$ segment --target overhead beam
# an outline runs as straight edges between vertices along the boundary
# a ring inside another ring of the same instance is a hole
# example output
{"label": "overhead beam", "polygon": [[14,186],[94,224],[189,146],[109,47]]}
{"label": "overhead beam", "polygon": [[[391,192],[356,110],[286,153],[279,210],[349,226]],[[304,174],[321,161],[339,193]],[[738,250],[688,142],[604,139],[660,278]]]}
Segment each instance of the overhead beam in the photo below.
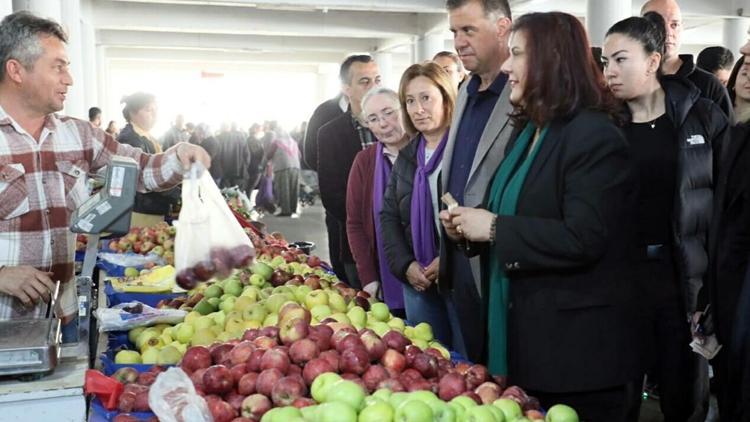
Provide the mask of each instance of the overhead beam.
{"label": "overhead beam", "polygon": [[195,5],[154,4],[150,3],[115,1],[100,1],[94,9],[94,21],[96,29],[141,30],[175,32],[247,34],[301,36],[368,38],[386,38],[405,35],[418,35],[420,31],[415,13],[331,11],[296,12],[279,10],[261,10],[253,8],[231,7],[214,7]]}
{"label": "overhead beam", "polygon": [[154,3],[202,5],[246,7],[285,10],[348,10],[352,11],[375,10],[386,12],[404,12],[439,13],[444,10],[444,0],[439,0],[129,0],[143,2]]}
{"label": "overhead beam", "polygon": [[167,49],[159,48],[131,48],[114,47],[106,49],[108,59],[123,60],[154,61],[167,62],[192,62],[243,63],[308,64],[315,65],[323,63],[339,63],[345,58],[345,54],[314,52],[280,53],[276,52],[230,52],[199,50]]}
{"label": "overhead beam", "polygon": [[100,30],[97,35],[97,42],[102,45],[117,47],[135,47],[201,49],[242,52],[243,51],[310,51],[342,53],[371,51],[376,48],[378,40],[363,38],[300,37],[254,35],[220,34],[161,32],[125,30]]}

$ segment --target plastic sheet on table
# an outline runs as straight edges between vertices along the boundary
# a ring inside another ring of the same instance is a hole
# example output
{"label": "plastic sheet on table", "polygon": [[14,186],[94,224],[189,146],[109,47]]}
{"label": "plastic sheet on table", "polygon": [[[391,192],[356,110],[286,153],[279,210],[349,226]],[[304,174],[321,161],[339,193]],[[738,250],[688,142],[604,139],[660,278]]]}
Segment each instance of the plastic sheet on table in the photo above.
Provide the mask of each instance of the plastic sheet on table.
{"label": "plastic sheet on table", "polygon": [[114,289],[111,282],[107,281],[105,284],[105,293],[107,297],[108,305],[110,307],[123,303],[137,301],[155,308],[159,302],[165,299],[169,299],[170,300],[180,296],[183,296],[187,293],[143,293],[123,292],[119,292]]}

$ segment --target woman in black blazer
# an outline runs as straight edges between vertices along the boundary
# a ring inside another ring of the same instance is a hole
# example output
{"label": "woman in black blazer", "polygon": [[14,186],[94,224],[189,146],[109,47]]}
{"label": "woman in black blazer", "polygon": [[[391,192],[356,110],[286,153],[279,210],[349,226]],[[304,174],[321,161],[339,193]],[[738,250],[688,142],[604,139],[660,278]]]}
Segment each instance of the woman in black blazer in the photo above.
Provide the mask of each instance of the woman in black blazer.
{"label": "woman in black blazer", "polygon": [[611,119],[615,105],[590,54],[585,30],[576,18],[566,13],[531,13],[516,20],[510,42],[510,57],[503,66],[511,85],[511,102],[516,106],[515,121],[516,130],[489,191],[485,209],[457,208],[440,213],[448,237],[474,242],[469,249],[482,251],[483,273],[483,294],[488,321],[488,364],[492,373],[501,373],[507,367],[508,380],[529,390],[547,407],[557,402],[574,406],[583,420],[624,420],[627,398],[636,396],[632,387],[638,375],[637,330],[633,314],[634,278],[630,271],[633,247],[631,166],[624,138]]}

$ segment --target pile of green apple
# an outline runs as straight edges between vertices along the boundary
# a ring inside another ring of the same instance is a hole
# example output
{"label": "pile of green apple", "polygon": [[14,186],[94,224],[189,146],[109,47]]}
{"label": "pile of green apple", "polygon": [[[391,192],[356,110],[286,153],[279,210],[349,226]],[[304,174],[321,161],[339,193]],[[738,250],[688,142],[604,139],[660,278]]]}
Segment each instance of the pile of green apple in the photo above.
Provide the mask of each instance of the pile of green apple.
{"label": "pile of green apple", "polygon": [[177,332],[174,327],[167,324],[160,324],[150,327],[140,327],[130,330],[128,334],[129,341],[135,346],[137,350],[120,350],[115,355],[115,363],[128,365],[137,364],[164,365],[174,365],[180,362],[187,348],[187,344],[178,340]]}

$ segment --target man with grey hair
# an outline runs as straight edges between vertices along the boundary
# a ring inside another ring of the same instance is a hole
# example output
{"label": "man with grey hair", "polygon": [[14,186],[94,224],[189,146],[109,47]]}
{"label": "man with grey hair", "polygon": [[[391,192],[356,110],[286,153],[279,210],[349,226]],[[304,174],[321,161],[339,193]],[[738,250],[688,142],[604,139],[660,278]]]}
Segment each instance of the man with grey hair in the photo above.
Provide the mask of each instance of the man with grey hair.
{"label": "man with grey hair", "polygon": [[726,89],[714,75],[697,67],[691,54],[679,54],[682,38],[683,21],[680,7],[676,0],[647,0],[641,8],[641,15],[650,12],[655,12],[662,16],[665,21],[666,29],[665,51],[662,60],[661,70],[666,76],[685,78],[694,84],[701,92],[702,96],[716,103],[733,122],[733,108]]}
{"label": "man with grey hair", "polygon": [[[509,56],[508,41],[512,24],[508,0],[447,0],[446,5],[448,10],[450,29],[454,36],[455,48],[465,68],[472,73],[472,77],[463,83],[458,94],[443,159],[441,176],[442,192],[449,192],[461,206],[478,207],[484,200],[487,189],[504,154],[505,147],[510,137],[509,115],[513,110],[509,100],[510,88],[507,83],[507,76],[500,71],[503,63]],[[451,326],[453,349],[476,362],[486,362],[486,316],[482,305],[480,269],[478,256],[470,260],[459,248],[465,248],[467,244],[463,238],[450,238],[443,229],[440,254],[439,288],[446,302]],[[454,229],[449,212],[444,210],[440,214],[441,223],[447,228]]]}
{"label": "man with grey hair", "polygon": [[136,148],[120,144],[108,134],[85,121],[55,114],[62,109],[68,89],[73,85],[65,45],[67,37],[59,24],[24,11],[6,16],[0,23],[0,319],[42,317],[56,279],[61,283],[60,307],[56,310],[65,325],[64,337],[68,337],[79,308],[73,274],[74,238],[68,227],[71,213],[87,199],[86,177],[106,166],[114,156],[125,156],[135,160],[140,170],[137,191],[164,190],[179,184],[186,168],[196,160],[210,167],[210,160],[203,149],[187,144],[181,144],[161,154],[149,155]]}

